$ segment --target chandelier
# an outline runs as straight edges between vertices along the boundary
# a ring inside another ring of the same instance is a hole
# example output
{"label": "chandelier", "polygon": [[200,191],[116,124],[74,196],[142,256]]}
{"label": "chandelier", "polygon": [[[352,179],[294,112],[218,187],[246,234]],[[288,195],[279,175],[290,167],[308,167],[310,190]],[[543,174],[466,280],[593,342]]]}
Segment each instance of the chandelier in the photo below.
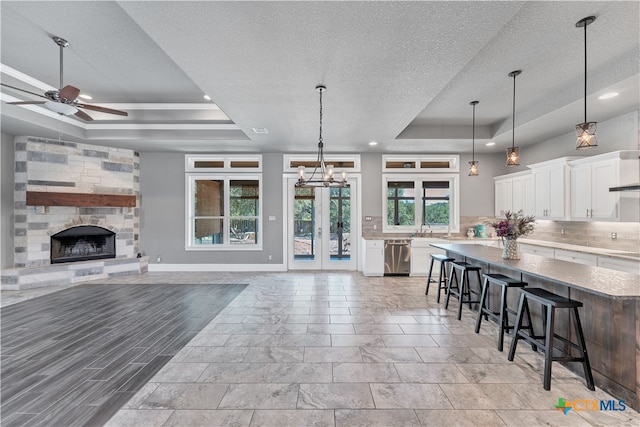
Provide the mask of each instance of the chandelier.
{"label": "chandelier", "polygon": [[305,176],[305,165],[298,166],[298,180],[295,185],[297,187],[346,187],[347,181],[346,172],[343,171],[337,180],[334,176],[334,172],[333,165],[325,163],[323,151],[324,147],[322,133],[322,121],[323,117],[322,98],[323,93],[327,87],[323,85],[317,85],[315,90],[319,92],[319,132],[318,153],[316,162],[312,173],[307,179]]}
{"label": "chandelier", "polygon": [[479,162],[475,160],[475,110],[476,106],[480,101],[471,101],[470,103],[473,107],[472,131],[472,161],[469,162],[469,171],[468,176],[479,176]]}
{"label": "chandelier", "polygon": [[515,112],[516,90],[516,77],[521,74],[521,70],[515,70],[508,74],[509,77],[513,77],[513,92],[512,115],[512,147],[506,149],[506,166],[519,166],[520,162],[520,158],[519,147],[515,147]]}

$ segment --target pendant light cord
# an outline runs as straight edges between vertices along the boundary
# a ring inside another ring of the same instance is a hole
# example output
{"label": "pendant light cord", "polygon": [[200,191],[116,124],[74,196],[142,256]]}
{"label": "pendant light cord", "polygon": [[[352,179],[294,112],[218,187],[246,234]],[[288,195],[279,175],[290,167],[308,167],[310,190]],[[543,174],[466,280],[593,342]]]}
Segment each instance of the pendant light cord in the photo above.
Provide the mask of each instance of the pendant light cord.
{"label": "pendant light cord", "polygon": [[473,103],[473,110],[472,129],[472,161],[475,161],[475,111],[476,103]]}
{"label": "pendant light cord", "polygon": [[517,74],[514,73],[513,78],[513,92],[512,113],[512,149],[514,149],[515,145],[515,110],[516,88],[516,78]]}
{"label": "pendant light cord", "polygon": [[584,64],[584,73],[585,77],[584,84],[584,118],[585,116],[584,122],[587,123],[587,25],[585,22],[584,29],[584,59],[585,57]]}

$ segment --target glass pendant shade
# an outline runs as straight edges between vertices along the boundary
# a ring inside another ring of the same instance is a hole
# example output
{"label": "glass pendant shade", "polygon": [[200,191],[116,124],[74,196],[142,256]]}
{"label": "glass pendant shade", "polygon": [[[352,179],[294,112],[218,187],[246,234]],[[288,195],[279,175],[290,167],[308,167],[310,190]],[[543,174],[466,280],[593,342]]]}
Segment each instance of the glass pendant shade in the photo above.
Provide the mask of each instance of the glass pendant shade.
{"label": "glass pendant shade", "polygon": [[506,155],[507,159],[506,162],[506,166],[517,166],[520,164],[520,160],[519,147],[512,147],[506,149]]}
{"label": "glass pendant shade", "polygon": [[577,140],[576,143],[576,149],[581,149],[595,147],[597,146],[597,139],[595,134],[597,122],[587,122],[576,125],[575,129],[576,129]]}
{"label": "glass pendant shade", "polygon": [[469,162],[469,171],[468,176],[478,176],[479,174],[479,162],[474,160]]}

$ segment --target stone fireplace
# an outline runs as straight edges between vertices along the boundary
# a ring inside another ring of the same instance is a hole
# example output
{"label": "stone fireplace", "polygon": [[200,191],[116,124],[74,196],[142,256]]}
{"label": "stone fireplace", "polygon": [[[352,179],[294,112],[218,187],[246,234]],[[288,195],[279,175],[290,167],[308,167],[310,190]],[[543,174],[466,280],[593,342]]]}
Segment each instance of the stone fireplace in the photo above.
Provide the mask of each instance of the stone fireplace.
{"label": "stone fireplace", "polygon": [[2,289],[15,289],[39,286],[35,282],[42,281],[47,283],[86,280],[113,275],[138,273],[146,270],[148,260],[144,257],[138,258],[139,244],[139,154],[131,150],[25,136],[17,136],[14,143],[15,160],[14,217],[14,268],[2,270]]}

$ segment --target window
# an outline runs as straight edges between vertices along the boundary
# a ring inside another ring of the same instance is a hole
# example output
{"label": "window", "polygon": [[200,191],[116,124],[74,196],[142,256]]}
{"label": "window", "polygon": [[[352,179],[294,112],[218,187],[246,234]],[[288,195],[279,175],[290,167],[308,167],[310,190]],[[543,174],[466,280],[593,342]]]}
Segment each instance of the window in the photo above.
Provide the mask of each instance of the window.
{"label": "window", "polygon": [[418,176],[414,173],[410,175],[397,175],[383,174],[383,185],[386,201],[383,214],[386,219],[383,225],[383,232],[414,232],[419,229],[440,233],[453,232],[459,232],[459,215],[458,174],[418,174]]}
{"label": "window", "polygon": [[402,181],[389,181],[387,187],[387,224],[398,226],[413,226],[415,223],[415,201],[414,182]]}
{"label": "window", "polygon": [[[187,173],[187,225],[186,248],[190,250],[240,249],[245,250],[257,250],[262,249],[261,215],[262,211],[262,173],[228,173],[238,171],[233,168],[253,168],[257,161],[257,167],[260,168],[261,159],[248,159],[241,158],[224,158],[222,169],[225,174]],[[201,161],[207,169],[219,164],[219,159],[214,156],[187,156],[187,165],[194,165]]]}

